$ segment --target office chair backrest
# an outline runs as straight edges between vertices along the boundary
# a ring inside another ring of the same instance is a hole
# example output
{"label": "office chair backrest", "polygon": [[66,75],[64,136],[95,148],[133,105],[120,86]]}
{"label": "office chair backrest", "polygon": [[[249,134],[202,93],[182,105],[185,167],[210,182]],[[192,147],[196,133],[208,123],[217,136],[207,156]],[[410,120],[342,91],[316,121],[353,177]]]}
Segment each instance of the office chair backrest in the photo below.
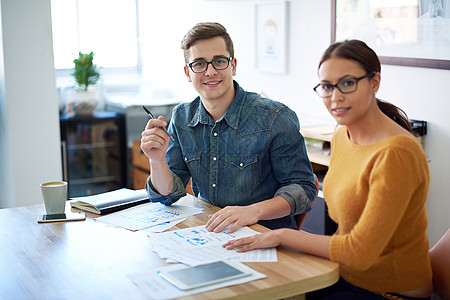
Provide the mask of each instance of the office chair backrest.
{"label": "office chair backrest", "polygon": [[430,258],[432,270],[433,280],[433,289],[434,293],[443,299],[446,300],[450,299],[450,227],[446,232],[436,244],[429,251]]}
{"label": "office chair backrest", "polygon": [[[297,224],[297,229],[300,230],[305,220],[308,213],[304,213],[295,216],[295,220]],[[317,177],[314,173],[316,188],[317,188],[316,197],[316,199],[318,194],[319,188],[319,182]]]}
{"label": "office chair backrest", "polygon": [[194,195],[191,187],[191,179],[189,179],[188,184],[186,186],[186,193],[189,194]]}

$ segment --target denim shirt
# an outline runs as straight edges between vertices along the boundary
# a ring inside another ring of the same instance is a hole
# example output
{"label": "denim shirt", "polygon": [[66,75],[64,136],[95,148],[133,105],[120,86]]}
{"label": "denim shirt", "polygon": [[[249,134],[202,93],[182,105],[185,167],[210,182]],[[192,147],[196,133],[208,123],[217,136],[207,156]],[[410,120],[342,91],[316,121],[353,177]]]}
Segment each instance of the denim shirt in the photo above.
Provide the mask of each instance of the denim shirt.
{"label": "denim shirt", "polygon": [[155,191],[149,177],[146,187],[152,201],[170,205],[186,194],[185,189],[190,177],[193,192],[195,196],[221,208],[228,206],[245,206],[278,196],[284,197],[291,206],[291,214],[283,218],[259,221],[261,225],[271,228],[297,228],[293,215],[308,212],[316,194],[316,187],[311,165],[307,155],[304,140],[299,130],[300,126],[296,114],[284,104],[264,98],[257,94],[245,91],[234,81],[236,93],[235,98],[224,115],[215,122],[208,114],[199,97],[189,103],[183,103],[174,108],[173,115],[167,130],[176,140],[170,143],[166,154],[166,158],[174,179],[174,188],[168,196],[162,196]]}

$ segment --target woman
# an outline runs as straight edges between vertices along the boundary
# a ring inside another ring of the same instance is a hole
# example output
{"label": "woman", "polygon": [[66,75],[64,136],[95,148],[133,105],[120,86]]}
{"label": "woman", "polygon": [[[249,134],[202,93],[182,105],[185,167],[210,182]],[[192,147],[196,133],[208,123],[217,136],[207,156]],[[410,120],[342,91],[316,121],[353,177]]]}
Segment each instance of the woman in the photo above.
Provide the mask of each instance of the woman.
{"label": "woman", "polygon": [[410,125],[403,111],[391,104],[378,100],[375,95],[380,85],[380,62],[374,51],[361,41],[351,40],[333,44],[323,54],[318,70],[320,82],[314,89],[321,97],[330,114],[334,117],[340,126],[333,137],[330,166],[324,181],[323,190],[331,218],[338,224],[338,231],[332,236],[323,236],[295,230],[281,229],[242,239],[231,241],[223,246],[229,250],[241,247],[240,252],[254,249],[286,245],[307,253],[324,257],[340,263],[340,280],[334,286],[307,295],[307,299],[428,299],[432,293],[431,270],[428,253],[429,245],[426,233],[427,220],[425,206],[430,179],[427,159],[420,145],[410,131]]}

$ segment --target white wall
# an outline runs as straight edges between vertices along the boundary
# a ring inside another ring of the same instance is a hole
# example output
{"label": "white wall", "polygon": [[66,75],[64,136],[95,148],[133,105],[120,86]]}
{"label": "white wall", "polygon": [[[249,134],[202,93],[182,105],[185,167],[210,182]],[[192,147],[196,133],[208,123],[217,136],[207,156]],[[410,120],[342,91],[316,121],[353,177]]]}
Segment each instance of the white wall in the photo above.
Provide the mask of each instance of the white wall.
{"label": "white wall", "polygon": [[[218,21],[227,28],[235,44],[235,54],[238,63],[236,79],[243,88],[252,91],[263,91],[272,98],[286,103],[298,113],[301,123],[309,123],[311,119],[319,119],[328,122],[332,120],[320,99],[314,93],[312,88],[317,82],[317,65],[322,53],[330,43],[331,29],[331,1],[303,0],[290,0],[289,59],[289,72],[285,75],[279,75],[262,73],[254,69],[254,1],[244,1],[166,0],[157,2],[153,1],[143,1],[141,19],[147,28],[142,31],[144,62],[144,75],[157,85],[176,89],[186,102],[196,95],[193,89],[186,80],[183,71],[183,58],[179,43],[186,31],[196,23],[202,21]],[[405,110],[410,118],[428,121],[429,128],[425,141],[425,150],[430,160],[431,182],[428,203],[429,226],[428,231],[432,246],[450,226],[450,202],[445,182],[450,178],[450,164],[447,158],[447,154],[450,148],[450,123],[448,119],[450,112],[450,104],[447,88],[450,81],[450,70],[441,70],[382,65],[382,86],[377,96],[399,106]]]}
{"label": "white wall", "polygon": [[50,9],[50,0],[1,0],[1,41],[2,47],[0,57],[0,190],[0,208],[42,203],[39,183],[46,180],[62,179],[62,174],[59,129],[59,115],[53,61]]}
{"label": "white wall", "polygon": [[450,163],[448,157],[450,146],[450,124],[449,120],[450,108],[446,87],[450,82],[450,70],[436,70],[424,68],[417,68],[393,66],[382,66],[382,87],[377,95],[381,98],[387,100],[404,109],[410,118],[428,121],[428,132],[424,139],[424,148],[430,162],[431,179],[427,203],[428,217],[428,232],[431,244],[435,243],[445,232],[450,226],[450,199],[447,188],[450,171]]}

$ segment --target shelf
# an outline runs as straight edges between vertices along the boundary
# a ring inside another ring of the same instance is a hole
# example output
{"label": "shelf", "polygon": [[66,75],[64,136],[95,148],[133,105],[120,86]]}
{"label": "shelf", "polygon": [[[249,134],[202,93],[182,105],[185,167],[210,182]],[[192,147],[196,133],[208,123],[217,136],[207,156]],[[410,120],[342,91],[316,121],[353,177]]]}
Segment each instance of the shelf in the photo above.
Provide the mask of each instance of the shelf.
{"label": "shelf", "polygon": [[309,138],[326,141],[331,142],[332,137],[335,131],[337,125],[325,125],[327,126],[308,127],[302,128],[300,131],[303,136]]}
{"label": "shelf", "polygon": [[114,142],[104,142],[100,143],[91,143],[79,144],[75,144],[67,146],[67,150],[72,150],[87,149],[100,148],[113,147],[117,147],[118,145],[118,143]]}
{"label": "shelf", "polygon": [[106,143],[101,143],[83,144],[77,144],[68,146],[67,150],[71,150],[88,149],[100,148],[113,147],[117,147],[118,144],[114,142],[104,142]]}
{"label": "shelf", "polygon": [[80,185],[92,183],[101,183],[113,181],[117,181],[117,178],[114,176],[106,176],[104,177],[100,177],[94,178],[96,177],[91,178],[77,179],[73,179],[69,182],[72,184],[75,185]]}
{"label": "shelf", "polygon": [[[331,142],[334,132],[336,128],[336,125],[324,125],[326,126],[309,127],[301,128],[301,132],[304,138],[309,138],[329,142]],[[330,154],[324,154],[319,151],[311,151],[307,149],[308,156],[311,162],[317,164],[329,167],[330,163]]]}
{"label": "shelf", "polygon": [[330,164],[330,155],[326,155],[319,153],[315,152],[307,151],[308,156],[311,162],[314,163],[328,167]]}
{"label": "shelf", "polygon": [[[331,142],[334,133],[337,128],[337,123],[332,125],[328,125],[311,127],[303,127],[300,131],[304,138],[309,138],[318,140],[322,141]],[[416,120],[410,119],[409,121],[413,132],[419,142],[422,143],[421,137],[427,133],[427,121]],[[309,159],[313,163],[323,165],[328,167],[330,163],[330,155],[325,155],[318,152],[311,151],[307,149]]]}

